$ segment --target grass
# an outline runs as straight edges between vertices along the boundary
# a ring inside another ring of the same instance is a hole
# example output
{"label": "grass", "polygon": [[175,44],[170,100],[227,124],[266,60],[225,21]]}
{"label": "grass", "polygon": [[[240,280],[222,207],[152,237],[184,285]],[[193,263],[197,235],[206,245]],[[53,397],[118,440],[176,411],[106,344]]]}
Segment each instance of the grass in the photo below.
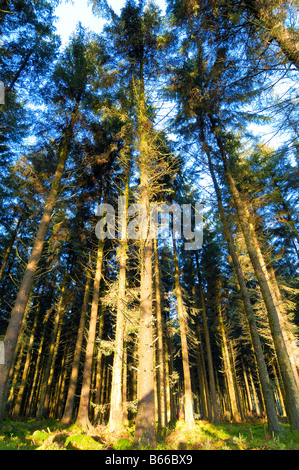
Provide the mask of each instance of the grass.
{"label": "grass", "polygon": [[[299,433],[291,430],[288,424],[282,423],[281,433],[277,436],[269,435],[265,423],[244,423],[240,424],[230,423],[223,423],[216,425],[203,421],[197,421],[193,427],[187,427],[182,420],[176,423],[172,423],[163,434],[158,435],[156,450],[290,450],[294,449],[299,450]],[[77,426],[64,427],[56,420],[32,421],[8,421],[3,422],[0,427],[0,450],[121,450],[128,450],[133,449],[134,426],[128,427],[122,436],[114,436],[109,434],[105,426],[100,426],[88,432],[84,432]]]}
{"label": "grass", "polygon": [[198,421],[193,428],[187,428],[184,422],[178,422],[173,430],[160,445],[160,448],[188,450],[274,450],[299,449],[299,433],[291,431],[289,425],[282,424],[282,429],[279,436],[270,435],[267,431],[265,423],[252,424],[246,423],[239,424],[223,423],[216,425],[203,421]]}

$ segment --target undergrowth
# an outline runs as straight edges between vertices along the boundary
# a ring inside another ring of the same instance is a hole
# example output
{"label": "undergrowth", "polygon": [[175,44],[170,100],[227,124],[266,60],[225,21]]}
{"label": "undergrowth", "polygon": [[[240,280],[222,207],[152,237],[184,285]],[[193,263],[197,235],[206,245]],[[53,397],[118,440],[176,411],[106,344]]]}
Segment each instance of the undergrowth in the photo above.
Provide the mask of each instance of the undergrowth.
{"label": "undergrowth", "polygon": [[[299,449],[299,433],[291,430],[288,424],[281,423],[281,433],[275,436],[268,433],[266,423],[244,423],[240,424],[230,423],[212,424],[205,421],[197,421],[193,427],[187,427],[182,420],[175,423],[171,423],[163,433],[157,433],[157,450],[284,450]],[[105,426],[100,425],[87,432],[75,425],[64,427],[56,420],[30,421],[3,421],[0,427],[0,450],[115,450],[120,451],[133,449],[134,425],[129,426],[119,435],[110,434]]]}

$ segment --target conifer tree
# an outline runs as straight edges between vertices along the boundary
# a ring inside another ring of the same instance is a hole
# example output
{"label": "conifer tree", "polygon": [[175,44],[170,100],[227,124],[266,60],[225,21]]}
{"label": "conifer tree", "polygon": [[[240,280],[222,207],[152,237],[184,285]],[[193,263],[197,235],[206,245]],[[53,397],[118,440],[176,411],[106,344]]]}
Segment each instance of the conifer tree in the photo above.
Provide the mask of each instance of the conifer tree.
{"label": "conifer tree", "polygon": [[[0,366],[1,370],[0,393],[0,403],[1,417],[3,418],[5,409],[6,399],[8,374],[13,361],[14,353],[20,331],[20,327],[28,301],[38,266],[42,253],[46,236],[59,191],[73,135],[74,130],[78,117],[80,102],[84,95],[85,89],[90,72],[90,64],[87,64],[85,50],[86,46],[82,37],[77,36],[69,47],[63,60],[64,64],[62,62],[57,65],[54,75],[58,89],[53,93],[53,101],[60,103],[64,102],[64,109],[69,113],[65,117],[67,122],[64,127],[59,146],[57,160],[57,164],[53,180],[45,202],[44,210],[35,239],[28,264],[25,270],[18,294],[11,315],[4,342],[5,346],[6,359],[5,364]],[[70,69],[67,74],[65,67],[66,62],[70,65]]]}

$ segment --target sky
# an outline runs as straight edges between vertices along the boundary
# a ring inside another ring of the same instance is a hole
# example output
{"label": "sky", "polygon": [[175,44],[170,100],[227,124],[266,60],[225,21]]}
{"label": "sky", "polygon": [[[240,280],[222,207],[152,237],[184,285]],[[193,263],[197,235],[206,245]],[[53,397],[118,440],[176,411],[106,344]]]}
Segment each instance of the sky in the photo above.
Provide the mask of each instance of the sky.
{"label": "sky", "polygon": [[[57,33],[61,36],[62,44],[63,46],[68,42],[69,38],[74,31],[79,21],[83,24],[82,25],[97,33],[101,32],[104,22],[102,18],[95,16],[92,12],[92,8],[88,0],[71,0],[67,1],[63,1],[56,9],[55,14],[58,18],[56,23]],[[119,14],[121,9],[125,4],[125,0],[108,0],[108,3],[117,14]],[[156,2],[162,9],[164,5],[164,0],[156,0]]]}
{"label": "sky", "polygon": [[[75,30],[77,24],[80,21],[84,27],[88,28],[95,32],[99,33],[102,29],[104,22],[102,18],[95,16],[92,12],[92,8],[88,1],[89,0],[73,0],[71,1],[63,1],[56,9],[55,14],[58,18],[56,23],[57,33],[61,36],[62,44],[63,45],[67,43],[71,35]],[[109,0],[108,3],[118,15],[126,0]]]}
{"label": "sky", "polygon": [[[101,33],[104,23],[103,18],[98,17],[93,14],[90,0],[68,0],[70,1],[63,0],[60,5],[56,9],[55,14],[57,17],[56,25],[57,31],[61,38],[63,48],[66,45],[70,37],[75,30],[78,22],[81,22],[83,26],[97,33]],[[264,136],[263,141],[268,143],[272,146],[278,146],[281,142],[280,137],[274,134],[271,126],[264,126]],[[121,9],[127,0],[108,0],[108,4],[112,7],[115,13],[119,14]],[[251,127],[254,133],[261,134],[261,126],[252,125]],[[165,0],[156,0],[156,2],[162,10],[165,8]]]}

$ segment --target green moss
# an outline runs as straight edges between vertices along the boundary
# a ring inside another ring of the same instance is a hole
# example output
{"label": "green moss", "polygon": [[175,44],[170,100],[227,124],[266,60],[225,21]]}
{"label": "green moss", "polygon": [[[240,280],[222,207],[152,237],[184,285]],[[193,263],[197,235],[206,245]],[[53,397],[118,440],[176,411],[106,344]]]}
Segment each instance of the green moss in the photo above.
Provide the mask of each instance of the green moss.
{"label": "green moss", "polygon": [[128,439],[123,438],[121,439],[120,439],[114,443],[113,448],[115,450],[127,450],[132,448],[133,447],[133,443],[132,441]]}
{"label": "green moss", "polygon": [[75,423],[67,427],[68,432],[71,434],[82,434],[82,427]]}
{"label": "green moss", "polygon": [[65,448],[75,450],[75,449],[80,450],[102,450],[104,445],[100,443],[95,440],[90,436],[86,435],[82,435],[78,434],[80,435],[72,435],[67,438],[65,442]]}
{"label": "green moss", "polygon": [[46,432],[42,430],[37,430],[33,433],[32,437],[33,443],[36,445],[41,446],[45,441],[51,437],[51,433],[50,432]]}

